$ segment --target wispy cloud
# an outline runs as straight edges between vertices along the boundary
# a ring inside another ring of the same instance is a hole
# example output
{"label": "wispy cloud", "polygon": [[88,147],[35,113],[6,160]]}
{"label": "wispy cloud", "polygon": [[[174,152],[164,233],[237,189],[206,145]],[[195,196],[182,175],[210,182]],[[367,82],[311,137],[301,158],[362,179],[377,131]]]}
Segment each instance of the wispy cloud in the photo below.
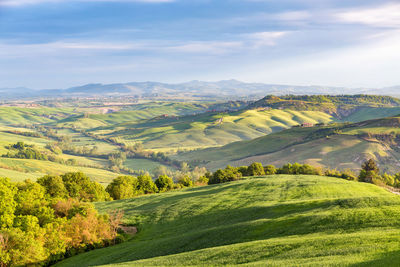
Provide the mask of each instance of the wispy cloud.
{"label": "wispy cloud", "polygon": [[351,23],[357,23],[364,24],[372,26],[381,27],[400,27],[400,3],[391,3],[380,6],[361,9],[354,9],[341,12],[336,14],[336,18],[340,21]]}
{"label": "wispy cloud", "polygon": [[32,5],[48,3],[79,2],[111,2],[132,3],[168,3],[177,1],[175,0],[1,0],[0,2],[0,6],[19,6]]}

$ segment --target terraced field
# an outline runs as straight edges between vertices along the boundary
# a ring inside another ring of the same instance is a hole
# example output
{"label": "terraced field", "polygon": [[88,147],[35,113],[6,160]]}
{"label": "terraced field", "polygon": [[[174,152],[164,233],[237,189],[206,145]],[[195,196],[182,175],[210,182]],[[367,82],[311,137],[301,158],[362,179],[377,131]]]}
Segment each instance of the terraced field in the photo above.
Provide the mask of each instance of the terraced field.
{"label": "terraced field", "polygon": [[400,258],[400,197],[374,185],[354,182],[329,177],[276,175],[272,176],[245,179],[235,182],[217,185],[194,188],[118,201],[97,203],[96,207],[101,212],[117,209],[122,209],[125,213],[124,222],[138,227],[140,232],[129,241],[112,247],[96,250],[73,257],[61,262],[56,266],[182,266],[227,265],[240,264],[266,266],[396,266]]}

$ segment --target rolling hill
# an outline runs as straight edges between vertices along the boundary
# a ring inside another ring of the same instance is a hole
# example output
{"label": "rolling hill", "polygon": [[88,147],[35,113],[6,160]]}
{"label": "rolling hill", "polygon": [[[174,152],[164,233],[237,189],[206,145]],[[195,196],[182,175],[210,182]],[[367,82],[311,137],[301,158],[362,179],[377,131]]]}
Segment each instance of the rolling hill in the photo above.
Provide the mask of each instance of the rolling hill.
{"label": "rolling hill", "polygon": [[297,127],[273,134],[257,138],[249,141],[235,142],[219,148],[212,148],[184,153],[177,155],[177,159],[185,159],[195,164],[204,165],[211,169],[218,169],[228,164],[239,166],[258,161],[264,164],[273,164],[279,166],[289,162],[307,163],[317,166],[333,168],[358,170],[362,162],[367,159],[372,158],[377,160],[382,170],[393,173],[400,171],[398,160],[400,156],[398,135],[399,131],[399,117],[390,117],[349,124],[338,123],[326,126],[319,126],[308,128],[301,128]]}
{"label": "rolling hill", "polygon": [[264,266],[396,266],[400,258],[400,224],[398,218],[400,214],[400,197],[374,185],[327,177],[274,175],[276,176],[248,178],[236,182],[188,189],[118,201],[97,203],[96,207],[101,213],[120,208],[125,212],[124,223],[138,227],[139,231],[130,241],[111,247],[96,250],[75,256],[59,263],[55,266],[178,266],[233,265],[240,264]]}

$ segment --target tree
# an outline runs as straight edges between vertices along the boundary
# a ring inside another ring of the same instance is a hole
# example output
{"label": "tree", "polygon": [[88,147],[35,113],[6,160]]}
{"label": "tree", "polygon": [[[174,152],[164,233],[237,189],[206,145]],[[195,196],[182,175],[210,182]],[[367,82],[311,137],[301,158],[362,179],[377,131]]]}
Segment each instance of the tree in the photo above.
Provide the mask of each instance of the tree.
{"label": "tree", "polygon": [[166,175],[160,175],[155,181],[155,183],[159,191],[160,192],[164,192],[173,189],[174,185],[173,179]]}
{"label": "tree", "polygon": [[233,167],[229,165],[224,169],[220,169],[215,172],[209,180],[209,184],[225,183],[226,182],[238,180],[242,175],[238,170],[238,168]]}
{"label": "tree", "polygon": [[359,180],[365,182],[372,183],[375,178],[378,178],[379,174],[379,169],[376,162],[372,159],[369,159],[362,164],[362,168],[359,175]]}
{"label": "tree", "polygon": [[123,199],[131,198],[137,195],[138,195],[138,187],[139,183],[137,178],[132,176],[120,176],[116,178],[107,186],[106,190],[112,198],[116,200]]}
{"label": "tree", "polygon": [[45,189],[47,194],[52,198],[65,198],[68,194],[68,193],[64,185],[64,183],[61,177],[59,176],[51,176],[47,175],[45,176],[37,179],[37,183],[44,187]]}
{"label": "tree", "polygon": [[0,178],[0,229],[12,226],[15,215],[14,214],[16,207],[17,203],[14,199],[14,197],[16,193],[16,189],[10,182],[7,178]]}
{"label": "tree", "polygon": [[193,182],[191,178],[187,175],[182,176],[178,181],[178,184],[182,185],[184,187],[189,187],[193,186]]}
{"label": "tree", "polygon": [[255,162],[248,166],[247,171],[247,175],[250,176],[258,176],[265,175],[264,169],[261,163]]}
{"label": "tree", "polygon": [[277,173],[277,170],[275,166],[273,165],[268,165],[264,167],[265,176],[266,175],[272,175]]}
{"label": "tree", "polygon": [[103,201],[109,199],[109,195],[101,185],[95,182],[92,182],[86,175],[81,172],[76,172],[74,173],[67,173],[61,176],[69,196],[73,198],[77,198],[83,201]]}
{"label": "tree", "polygon": [[137,177],[138,181],[138,190],[143,193],[146,194],[152,193],[156,193],[158,192],[158,188],[157,187],[154,183],[150,175],[146,174],[145,174]]}

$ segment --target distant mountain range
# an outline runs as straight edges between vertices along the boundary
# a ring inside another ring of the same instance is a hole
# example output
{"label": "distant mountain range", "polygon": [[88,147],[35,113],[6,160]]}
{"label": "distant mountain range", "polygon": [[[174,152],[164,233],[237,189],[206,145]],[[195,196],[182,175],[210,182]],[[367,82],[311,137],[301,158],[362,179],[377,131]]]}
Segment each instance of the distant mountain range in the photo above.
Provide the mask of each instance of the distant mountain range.
{"label": "distant mountain range", "polygon": [[381,88],[370,88],[366,89],[360,88],[352,88],[321,86],[306,86],[286,85],[255,83],[247,83],[235,80],[224,80],[216,82],[194,81],[183,83],[173,84],[154,82],[138,82],[107,84],[90,84],[64,89],[56,89],[36,90],[23,87],[15,88],[0,88],[0,99],[33,98],[37,98],[42,97],[46,98],[57,97],[85,97],[108,96],[126,96],[149,97],[191,97],[212,98],[233,97],[258,97],[270,94],[277,95],[284,95],[288,94],[301,95],[324,94],[374,94],[400,96],[400,86]]}

